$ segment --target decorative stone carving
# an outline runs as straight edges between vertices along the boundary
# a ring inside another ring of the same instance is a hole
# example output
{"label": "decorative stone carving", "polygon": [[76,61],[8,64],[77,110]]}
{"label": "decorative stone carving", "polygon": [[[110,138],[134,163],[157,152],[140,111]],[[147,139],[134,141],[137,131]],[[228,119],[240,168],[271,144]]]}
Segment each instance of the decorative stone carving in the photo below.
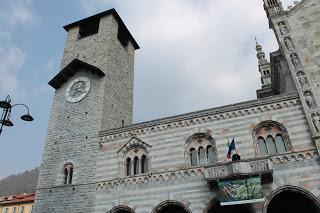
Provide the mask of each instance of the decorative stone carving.
{"label": "decorative stone carving", "polygon": [[244,162],[231,162],[226,164],[222,166],[205,168],[205,178],[209,181],[215,181],[217,180],[229,178],[233,176],[246,175],[252,175],[266,173],[272,173],[272,166],[267,158],[262,160],[252,160]]}
{"label": "decorative stone carving", "polygon": [[291,38],[287,37],[284,39],[284,42],[288,50],[290,51],[294,50],[294,46],[292,41]]}
{"label": "decorative stone carving", "polygon": [[304,72],[298,72],[297,74],[298,80],[300,84],[301,87],[303,88],[309,85],[305,75]]}
{"label": "decorative stone carving", "polygon": [[320,132],[320,117],[318,111],[317,113],[313,113],[312,116],[312,120],[314,127],[317,132]]}
{"label": "decorative stone carving", "polygon": [[290,55],[292,63],[294,67],[294,68],[298,68],[301,67],[300,59],[299,58],[297,54],[295,53],[293,53]]}
{"label": "decorative stone carving", "polygon": [[287,27],[285,23],[283,22],[281,22],[277,25],[279,25],[280,33],[283,35],[287,34],[289,32]]}
{"label": "decorative stone carving", "polygon": [[304,93],[305,100],[307,105],[308,105],[309,109],[314,109],[315,107],[315,102],[313,96],[311,92],[308,91]]}

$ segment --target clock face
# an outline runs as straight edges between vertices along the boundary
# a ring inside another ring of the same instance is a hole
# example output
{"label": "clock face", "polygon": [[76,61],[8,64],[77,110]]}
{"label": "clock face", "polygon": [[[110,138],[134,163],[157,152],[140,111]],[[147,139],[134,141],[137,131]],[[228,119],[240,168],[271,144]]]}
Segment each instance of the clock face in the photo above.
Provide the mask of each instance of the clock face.
{"label": "clock face", "polygon": [[66,90],[66,100],[69,102],[74,103],[79,101],[83,99],[88,93],[90,89],[90,82],[89,78],[85,77],[80,77],[75,79],[71,82],[70,82]]}

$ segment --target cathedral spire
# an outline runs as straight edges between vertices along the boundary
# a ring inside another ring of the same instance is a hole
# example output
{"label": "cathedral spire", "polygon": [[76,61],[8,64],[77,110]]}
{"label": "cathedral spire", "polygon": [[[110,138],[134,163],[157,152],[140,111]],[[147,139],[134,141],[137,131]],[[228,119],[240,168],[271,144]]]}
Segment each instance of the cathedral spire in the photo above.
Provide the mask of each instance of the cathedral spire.
{"label": "cathedral spire", "polygon": [[256,48],[255,48],[257,52],[257,57],[259,60],[259,64],[263,64],[268,63],[268,61],[265,57],[265,53],[263,51],[262,46],[258,43],[257,38],[255,38],[256,44]]}
{"label": "cathedral spire", "polygon": [[257,93],[258,98],[263,97],[269,96],[272,92],[271,83],[271,66],[270,62],[266,59],[265,54],[263,51],[262,46],[258,43],[257,38],[255,38],[256,46],[255,48],[257,52],[258,64],[259,70],[261,77],[261,79],[262,89],[258,90]]}

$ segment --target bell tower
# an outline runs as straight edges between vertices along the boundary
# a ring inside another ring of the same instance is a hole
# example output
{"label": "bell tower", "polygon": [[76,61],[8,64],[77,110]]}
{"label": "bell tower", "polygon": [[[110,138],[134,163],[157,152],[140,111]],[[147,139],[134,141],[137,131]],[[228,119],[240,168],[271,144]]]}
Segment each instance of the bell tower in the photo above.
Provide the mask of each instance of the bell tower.
{"label": "bell tower", "polygon": [[258,90],[257,91],[257,98],[261,98],[270,96],[275,95],[275,92],[272,87],[271,71],[271,66],[270,62],[266,59],[265,54],[263,51],[262,46],[258,43],[256,38],[255,37],[256,43],[256,47],[258,62],[259,71],[261,76],[261,80],[262,88]]}
{"label": "bell tower", "polygon": [[49,121],[47,134],[38,181],[35,204],[33,212],[93,212],[95,184],[95,164],[99,146],[98,133],[102,130],[110,129],[132,124],[133,87],[134,69],[134,53],[139,47],[134,39],[115,10],[112,9],[64,26],[67,33],[67,37],[60,71],[49,83],[55,90],[54,98]]}

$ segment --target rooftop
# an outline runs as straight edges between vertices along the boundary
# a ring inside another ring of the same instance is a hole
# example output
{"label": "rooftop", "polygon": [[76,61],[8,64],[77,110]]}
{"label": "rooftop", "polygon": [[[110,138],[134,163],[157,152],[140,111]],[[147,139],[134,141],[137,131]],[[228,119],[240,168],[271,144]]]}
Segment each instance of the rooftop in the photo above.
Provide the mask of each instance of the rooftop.
{"label": "rooftop", "polygon": [[80,20],[64,26],[63,28],[67,31],[69,30],[69,29],[84,23],[88,23],[96,21],[96,20],[109,15],[113,15],[118,22],[119,25],[124,31],[128,36],[130,40],[133,44],[136,50],[137,49],[141,48],[139,46],[127,28],[119,15],[114,8],[109,10],[97,14]]}

